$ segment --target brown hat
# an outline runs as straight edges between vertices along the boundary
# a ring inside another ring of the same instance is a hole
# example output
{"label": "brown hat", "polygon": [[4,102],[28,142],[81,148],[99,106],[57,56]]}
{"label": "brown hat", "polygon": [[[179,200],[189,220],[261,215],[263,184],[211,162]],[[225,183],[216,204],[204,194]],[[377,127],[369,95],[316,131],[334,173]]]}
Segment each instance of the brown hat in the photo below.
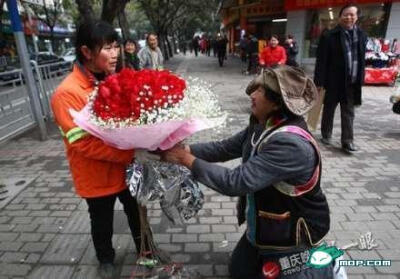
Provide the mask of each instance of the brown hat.
{"label": "brown hat", "polygon": [[263,73],[257,76],[246,88],[246,94],[250,95],[255,90],[260,86],[265,87],[281,95],[286,107],[293,113],[297,115],[302,115],[309,111],[315,104],[318,97],[318,92],[313,80],[306,75],[303,70],[290,66],[282,65],[274,68],[266,68]]}

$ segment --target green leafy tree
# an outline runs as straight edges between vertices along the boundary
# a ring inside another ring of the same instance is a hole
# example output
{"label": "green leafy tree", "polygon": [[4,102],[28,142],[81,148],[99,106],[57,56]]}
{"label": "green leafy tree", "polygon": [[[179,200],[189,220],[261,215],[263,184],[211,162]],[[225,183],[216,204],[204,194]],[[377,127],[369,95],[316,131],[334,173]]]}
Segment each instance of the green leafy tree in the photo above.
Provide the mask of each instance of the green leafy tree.
{"label": "green leafy tree", "polygon": [[149,20],[152,27],[159,37],[160,44],[166,59],[172,56],[172,51],[170,37],[175,37],[177,32],[183,33],[181,29],[186,28],[185,22],[191,21],[190,18],[197,17],[204,14],[204,10],[210,10],[214,9],[216,12],[217,6],[213,4],[219,2],[213,0],[209,1],[187,0],[137,0]]}
{"label": "green leafy tree", "polygon": [[[149,32],[152,31],[152,27],[146,15],[140,5],[137,1],[130,1],[126,6],[124,11],[126,15],[127,22],[127,26],[128,24],[130,30],[134,30],[134,34],[129,33],[129,36],[134,38],[138,40],[144,38],[144,35]],[[121,24],[120,24],[122,31],[122,33],[124,33],[124,29],[123,29]]]}
{"label": "green leafy tree", "polygon": [[129,32],[129,22],[127,16],[125,12],[125,8],[130,1],[131,0],[75,0],[76,7],[73,5],[71,0],[67,0],[70,4],[70,8],[78,10],[78,16],[76,22],[77,23],[84,20],[89,20],[99,18],[111,24],[117,19],[122,31],[123,37],[128,36]]}
{"label": "green leafy tree", "polygon": [[48,1],[42,0],[40,4],[33,4],[29,2],[25,2],[21,0],[21,5],[22,3],[25,7],[29,7],[35,15],[35,17],[45,23],[49,27],[50,31],[50,40],[54,51],[56,49],[54,37],[54,28],[57,23],[61,22],[62,10],[62,0],[51,0],[50,3]]}

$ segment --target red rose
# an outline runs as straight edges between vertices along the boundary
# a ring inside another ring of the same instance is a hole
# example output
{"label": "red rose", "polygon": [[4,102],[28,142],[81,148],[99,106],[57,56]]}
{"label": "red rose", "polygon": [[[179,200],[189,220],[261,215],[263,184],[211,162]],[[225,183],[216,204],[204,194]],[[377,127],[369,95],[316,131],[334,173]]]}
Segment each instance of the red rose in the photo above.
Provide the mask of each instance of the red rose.
{"label": "red rose", "polygon": [[183,99],[186,86],[185,81],[166,70],[162,71],[148,70],[135,71],[130,69],[123,69],[120,73],[109,76],[100,84],[98,94],[93,103],[93,110],[96,115],[104,120],[108,120],[112,118],[116,120],[130,118],[135,119],[139,118],[142,110],[150,111],[155,107],[163,107],[167,101],[169,105],[177,103]]}

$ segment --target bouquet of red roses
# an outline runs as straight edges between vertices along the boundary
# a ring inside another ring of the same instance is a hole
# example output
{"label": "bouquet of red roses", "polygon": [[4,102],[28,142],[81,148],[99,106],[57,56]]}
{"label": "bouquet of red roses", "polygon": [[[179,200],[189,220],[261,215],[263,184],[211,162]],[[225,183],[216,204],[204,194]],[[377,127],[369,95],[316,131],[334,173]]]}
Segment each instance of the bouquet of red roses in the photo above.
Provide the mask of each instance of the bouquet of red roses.
{"label": "bouquet of red roses", "polygon": [[164,150],[172,147],[179,142],[198,131],[217,126],[225,121],[224,115],[221,111],[215,96],[207,87],[194,80],[188,82],[166,70],[161,71],[149,70],[136,71],[129,69],[124,69],[119,73],[107,77],[91,95],[88,105],[80,112],[72,110],[70,112],[78,126],[112,146],[122,149],[142,149],[151,150],[160,149]]}
{"label": "bouquet of red roses", "polygon": [[[143,70],[139,71],[124,69],[120,73],[108,76],[93,92],[86,107],[79,112],[72,110],[70,112],[78,126],[112,146],[121,149],[140,149],[153,150],[160,149],[164,150],[172,147],[197,131],[218,126],[224,122],[226,117],[221,111],[215,95],[205,83],[195,79],[184,80],[178,76],[168,71]],[[179,166],[156,161],[134,162],[128,167],[126,180],[131,192],[141,205],[142,248],[150,251],[142,250],[137,264],[148,267],[171,264],[170,260],[162,253],[157,248],[152,239],[151,229],[147,221],[146,206],[149,202],[159,201],[166,216],[174,223],[191,218],[200,210],[204,201],[203,195],[197,183],[192,179],[188,170]]]}

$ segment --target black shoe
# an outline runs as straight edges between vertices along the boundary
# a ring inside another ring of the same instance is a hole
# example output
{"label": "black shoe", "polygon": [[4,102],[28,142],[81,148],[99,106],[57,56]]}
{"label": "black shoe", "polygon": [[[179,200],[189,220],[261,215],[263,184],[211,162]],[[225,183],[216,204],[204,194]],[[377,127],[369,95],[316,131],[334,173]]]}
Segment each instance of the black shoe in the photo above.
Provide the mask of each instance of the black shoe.
{"label": "black shoe", "polygon": [[115,275],[115,268],[114,264],[110,263],[100,263],[98,270],[98,275],[99,273],[100,278],[105,279],[113,279]]}
{"label": "black shoe", "polygon": [[331,143],[331,138],[325,138],[323,136],[320,140],[323,144],[327,145],[331,145],[332,141]]}
{"label": "black shoe", "polygon": [[353,143],[344,143],[346,144],[342,144],[342,149],[347,152],[350,153],[357,151],[358,151],[358,147],[357,149]]}

